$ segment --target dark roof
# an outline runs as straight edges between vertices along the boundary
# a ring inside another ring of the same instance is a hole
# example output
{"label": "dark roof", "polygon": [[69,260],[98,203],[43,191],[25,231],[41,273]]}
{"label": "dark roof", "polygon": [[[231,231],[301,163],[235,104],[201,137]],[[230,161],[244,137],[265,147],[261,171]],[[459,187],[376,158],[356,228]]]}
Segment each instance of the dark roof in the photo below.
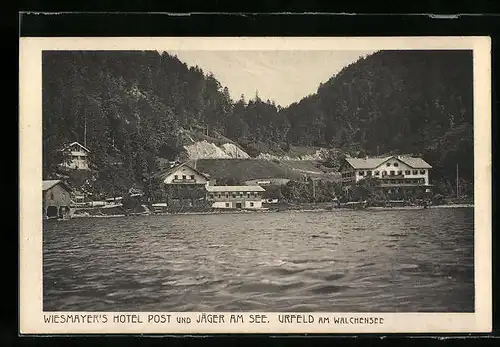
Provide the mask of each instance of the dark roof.
{"label": "dark roof", "polygon": [[422,159],[423,158],[404,156],[398,156],[399,161],[400,160],[409,166],[413,168],[432,168],[432,166]]}
{"label": "dark roof", "polygon": [[389,157],[361,158],[346,158],[346,160],[353,168],[358,169],[369,169],[374,168],[379,166],[391,158],[392,158],[390,155]]}
{"label": "dark roof", "polygon": [[59,184],[64,187],[67,191],[71,191],[70,187],[62,181],[60,180],[44,180],[42,183],[42,191],[46,191],[50,189]]}

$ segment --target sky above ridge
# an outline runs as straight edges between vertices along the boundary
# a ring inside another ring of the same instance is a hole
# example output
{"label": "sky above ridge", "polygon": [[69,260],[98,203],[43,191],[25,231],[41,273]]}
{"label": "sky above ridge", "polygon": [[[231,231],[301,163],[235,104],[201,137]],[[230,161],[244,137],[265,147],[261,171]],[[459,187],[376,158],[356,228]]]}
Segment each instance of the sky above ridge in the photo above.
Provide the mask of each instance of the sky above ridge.
{"label": "sky above ridge", "polygon": [[257,92],[262,100],[274,100],[276,104],[284,107],[305,97],[316,92],[319,86],[346,66],[356,61],[361,57],[374,53],[373,51],[238,51],[175,51],[167,50],[169,54],[175,55],[189,66],[199,66],[206,74],[211,72],[223,87],[227,86],[233,100],[238,100],[243,93],[247,101],[254,98]]}

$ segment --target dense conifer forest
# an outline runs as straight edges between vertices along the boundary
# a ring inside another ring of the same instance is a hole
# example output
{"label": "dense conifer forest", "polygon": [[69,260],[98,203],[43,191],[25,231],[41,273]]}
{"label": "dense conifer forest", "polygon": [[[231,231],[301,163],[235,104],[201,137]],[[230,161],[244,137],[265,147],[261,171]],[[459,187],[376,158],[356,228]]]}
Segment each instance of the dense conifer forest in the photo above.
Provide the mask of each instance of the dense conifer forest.
{"label": "dense conifer forest", "polygon": [[[472,51],[381,51],[353,63],[319,86],[317,92],[284,108],[270,100],[261,100],[258,94],[231,99],[228,87],[222,86],[216,77],[196,67],[190,67],[166,52],[146,51],[121,52],[111,51],[86,52],[66,51],[45,51],[43,56],[43,171],[45,180],[57,174],[57,165],[62,159],[59,150],[67,142],[78,141],[91,149],[92,189],[104,193],[120,193],[135,185],[150,186],[152,174],[158,170],[158,158],[173,159],[182,152],[182,134],[197,132],[215,137],[225,137],[237,143],[250,155],[255,156],[262,152],[285,154],[291,146],[311,146],[328,148],[352,155],[405,154],[421,155],[433,165],[432,179],[442,193],[453,192],[456,163],[460,166],[462,191],[472,195],[473,167],[473,102]],[[338,156],[329,163],[334,166],[338,164]]]}

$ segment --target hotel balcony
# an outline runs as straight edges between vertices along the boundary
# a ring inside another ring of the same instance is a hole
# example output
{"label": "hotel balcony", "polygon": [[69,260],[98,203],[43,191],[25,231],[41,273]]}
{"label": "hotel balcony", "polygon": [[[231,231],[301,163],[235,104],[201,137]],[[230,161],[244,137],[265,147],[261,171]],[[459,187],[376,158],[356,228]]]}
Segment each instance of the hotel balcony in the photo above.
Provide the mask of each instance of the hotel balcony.
{"label": "hotel balcony", "polygon": [[251,196],[245,195],[234,195],[236,196],[231,195],[225,196],[227,195],[221,195],[220,198],[217,194],[215,195],[207,195],[207,199],[209,200],[218,201],[258,201],[262,200],[262,196],[260,195],[254,196],[256,195],[249,195]]}
{"label": "hotel balcony", "polygon": [[401,175],[397,176],[387,176],[383,178],[380,178],[380,186],[383,187],[408,187],[425,186],[425,179],[423,178],[405,178]]}
{"label": "hotel balcony", "polygon": [[174,179],[173,178],[172,183],[187,184],[195,184],[196,182],[196,180],[194,179]]}

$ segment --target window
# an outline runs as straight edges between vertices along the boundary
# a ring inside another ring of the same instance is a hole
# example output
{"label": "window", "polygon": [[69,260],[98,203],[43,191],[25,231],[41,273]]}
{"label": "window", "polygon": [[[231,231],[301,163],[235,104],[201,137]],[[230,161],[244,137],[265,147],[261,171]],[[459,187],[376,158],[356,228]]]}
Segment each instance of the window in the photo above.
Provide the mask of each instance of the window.
{"label": "window", "polygon": [[221,198],[221,194],[219,192],[218,196],[219,200]]}
{"label": "window", "polygon": [[250,207],[254,207],[254,203],[252,202],[250,202]]}
{"label": "window", "polygon": [[244,193],[240,192],[239,197],[242,198],[243,198],[243,194]]}
{"label": "window", "polygon": [[232,193],[232,197],[235,198],[236,198],[236,193]]}
{"label": "window", "polygon": [[426,172],[426,170],[420,170],[420,174],[425,174]]}
{"label": "window", "polygon": [[250,193],[247,193],[247,198],[250,198]]}
{"label": "window", "polygon": [[379,176],[380,172],[378,171],[376,171],[374,172],[375,176]]}
{"label": "window", "polygon": [[382,171],[382,176],[386,176],[387,175],[387,171]]}
{"label": "window", "polygon": [[398,172],[398,175],[402,175],[402,171],[400,169]]}
{"label": "window", "polygon": [[186,175],[182,175],[182,179],[185,180],[186,179]]}
{"label": "window", "polygon": [[396,162],[392,164],[394,165],[392,166],[398,167],[398,163]]}
{"label": "window", "polygon": [[214,194],[210,194],[210,198],[213,199],[214,198]]}
{"label": "window", "polygon": [[405,170],[405,175],[410,175],[411,173],[411,171],[409,170]]}
{"label": "window", "polygon": [[229,203],[225,203],[225,207],[230,207],[230,204]]}
{"label": "window", "polygon": [[413,175],[417,175],[418,173],[418,171],[416,170],[414,170],[412,171]]}
{"label": "window", "polygon": [[52,191],[50,194],[50,199],[53,200],[54,199],[54,195]]}
{"label": "window", "polygon": [[364,175],[364,171],[360,171],[358,172],[359,176],[363,176]]}
{"label": "window", "polygon": [[394,170],[391,170],[390,173],[391,176],[394,176],[395,172]]}
{"label": "window", "polygon": [[367,176],[371,176],[372,175],[372,171],[367,171]]}
{"label": "window", "polygon": [[386,165],[388,168],[391,164],[392,163],[387,163]]}
{"label": "window", "polygon": [[194,180],[195,179],[195,175],[191,175],[191,179]]}
{"label": "window", "polygon": [[225,195],[226,198],[229,198],[229,194],[227,192]]}
{"label": "window", "polygon": [[178,175],[175,175],[174,178],[176,181],[178,179]]}

